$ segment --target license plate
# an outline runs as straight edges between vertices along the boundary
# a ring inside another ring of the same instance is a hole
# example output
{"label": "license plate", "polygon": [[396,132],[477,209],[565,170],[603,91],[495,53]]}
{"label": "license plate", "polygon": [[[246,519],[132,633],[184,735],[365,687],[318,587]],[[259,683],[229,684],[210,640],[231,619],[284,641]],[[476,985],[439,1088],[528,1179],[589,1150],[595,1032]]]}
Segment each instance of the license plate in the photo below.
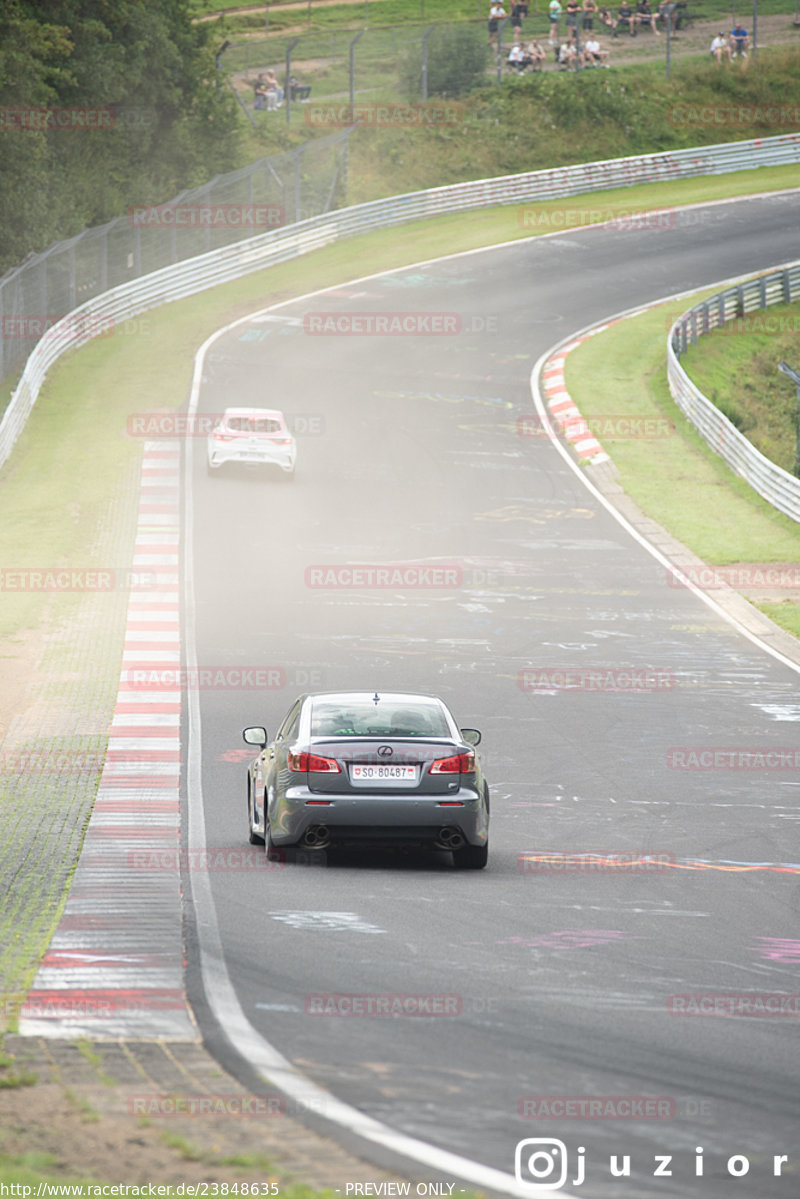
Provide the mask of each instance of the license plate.
{"label": "license plate", "polygon": [[353,764],[350,768],[351,781],[355,784],[393,784],[399,782],[416,782],[418,777],[418,767],[414,765]]}

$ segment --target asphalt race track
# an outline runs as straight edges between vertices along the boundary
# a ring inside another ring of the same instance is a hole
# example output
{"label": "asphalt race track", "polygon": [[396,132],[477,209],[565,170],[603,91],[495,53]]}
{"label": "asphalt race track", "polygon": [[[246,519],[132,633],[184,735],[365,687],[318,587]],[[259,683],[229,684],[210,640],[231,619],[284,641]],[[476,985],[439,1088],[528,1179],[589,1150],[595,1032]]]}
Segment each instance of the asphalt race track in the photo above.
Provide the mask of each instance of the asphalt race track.
{"label": "asphalt race track", "polygon": [[[246,849],[244,725],[265,723],[271,732],[300,692],[346,687],[440,693],[461,723],[483,730],[482,759],[493,790],[490,860],[485,872],[454,872],[447,854],[328,855],[271,869],[255,849],[255,868],[215,871],[210,878],[228,973],[250,1024],[298,1067],[341,1099],[408,1135],[513,1175],[515,1145],[522,1138],[561,1139],[570,1154],[563,1188],[558,1158],[537,1157],[540,1187],[595,1199],[669,1197],[791,1199],[800,1189],[798,1016],[688,1016],[685,995],[765,996],[800,993],[800,803],[796,773],[785,769],[688,769],[693,749],[760,750],[797,747],[798,675],[742,636],[668,574],[597,502],[547,440],[520,436],[517,420],[532,413],[529,374],[539,356],[566,335],[624,309],[800,257],[800,204],[796,193],[691,210],[658,228],[587,229],[402,270],[272,310],[216,340],[207,356],[199,410],[250,404],[281,407],[299,432],[296,482],[246,472],[206,479],[203,441],[193,444],[194,588],[199,666],[270,671],[271,688],[201,687],[202,794],[210,848]],[[407,336],[312,332],[328,314],[420,314],[458,331]],[[315,567],[426,565],[419,585],[388,587],[320,586]],[[395,1016],[316,1014],[329,995],[429,997],[438,1013]],[[560,870],[519,854],[611,855],[606,869]],[[631,1156],[631,1177],[611,1177],[610,1154]],[[648,856],[650,868],[621,869],[619,855]],[[783,1178],[773,1177],[774,1154],[790,1157]],[[594,1114],[563,1099],[602,1099]],[[731,870],[732,862],[796,869]],[[709,869],[679,868],[700,858]]]}

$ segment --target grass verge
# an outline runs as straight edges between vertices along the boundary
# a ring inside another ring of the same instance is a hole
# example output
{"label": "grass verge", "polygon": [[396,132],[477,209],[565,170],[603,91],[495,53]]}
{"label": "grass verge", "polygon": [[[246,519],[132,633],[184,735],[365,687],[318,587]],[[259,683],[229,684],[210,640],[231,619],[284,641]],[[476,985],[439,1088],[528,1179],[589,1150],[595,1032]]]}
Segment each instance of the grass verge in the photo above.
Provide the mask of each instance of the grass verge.
{"label": "grass verge", "polygon": [[[800,527],[770,506],[711,451],[671,398],[666,378],[666,341],[668,322],[676,315],[674,301],[629,319],[582,343],[567,359],[565,377],[568,389],[581,413],[598,428],[610,428],[612,415],[649,419],[651,429],[664,430],[664,435],[647,438],[601,435],[600,440],[619,471],[619,483],[648,517],[653,518],[711,566],[800,562]],[[778,603],[756,603],[759,608],[785,630],[800,635],[800,604],[788,600]],[[718,290],[713,288],[685,301],[684,308]]]}
{"label": "grass verge", "polygon": [[792,473],[798,448],[798,406],[795,384],[777,369],[778,362],[784,360],[795,369],[799,368],[798,335],[800,328],[800,304],[774,306],[731,321],[725,327],[702,337],[682,355],[682,366],[695,384],[763,454],[785,470]]}

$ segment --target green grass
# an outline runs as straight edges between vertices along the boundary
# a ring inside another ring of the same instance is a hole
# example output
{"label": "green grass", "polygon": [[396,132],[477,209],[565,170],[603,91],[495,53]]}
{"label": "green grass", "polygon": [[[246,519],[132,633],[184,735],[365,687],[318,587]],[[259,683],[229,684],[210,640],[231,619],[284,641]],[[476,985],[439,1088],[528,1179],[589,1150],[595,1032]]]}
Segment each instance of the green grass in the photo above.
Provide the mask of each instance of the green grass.
{"label": "green grass", "polygon": [[795,369],[800,369],[800,304],[771,307],[730,322],[724,330],[716,330],[702,337],[682,355],[681,363],[694,383],[764,455],[789,472],[793,473],[798,445],[798,405],[795,383],[777,370],[777,362],[785,360]]}
{"label": "green grass", "polygon": [[[742,562],[786,562],[800,560],[800,529],[797,524],[773,509],[727,467],[723,460],[711,451],[671,398],[666,378],[666,339],[669,322],[680,312],[702,297],[661,305],[587,340],[568,356],[565,379],[579,411],[589,419],[613,415],[653,418],[669,426],[670,435],[651,439],[604,436],[600,440],[619,471],[621,485],[647,515],[657,521],[705,561],[716,566]],[[759,606],[777,623],[796,635],[800,630],[800,604],[786,603]]]}
{"label": "green grass", "polygon": [[[800,128],[800,43],[760,50],[757,63],[720,70],[704,56],[682,60],[667,80],[662,62],[645,62],[602,71],[585,71],[576,76],[554,72],[505,79],[502,88],[489,81],[453,101],[453,119],[429,127],[410,125],[405,121],[361,125],[349,139],[348,188],[340,203],[344,204],[461,181],[593,161],[778,135]],[[291,124],[287,126],[284,110],[257,113],[254,129],[242,113],[243,162],[291,148],[341,127],[324,121],[326,96],[338,94],[337,106],[347,105],[349,94],[345,59],[319,58],[305,70],[302,41],[293,52],[298,77],[313,84],[311,103],[291,105]],[[399,50],[382,59],[371,32],[357,46],[356,103],[377,104],[393,97],[397,104],[418,103],[401,81],[403,55]],[[245,102],[252,103],[252,89],[242,80],[239,85]],[[320,49],[320,39],[315,36],[310,43]],[[272,65],[278,66],[283,59],[277,53]]]}

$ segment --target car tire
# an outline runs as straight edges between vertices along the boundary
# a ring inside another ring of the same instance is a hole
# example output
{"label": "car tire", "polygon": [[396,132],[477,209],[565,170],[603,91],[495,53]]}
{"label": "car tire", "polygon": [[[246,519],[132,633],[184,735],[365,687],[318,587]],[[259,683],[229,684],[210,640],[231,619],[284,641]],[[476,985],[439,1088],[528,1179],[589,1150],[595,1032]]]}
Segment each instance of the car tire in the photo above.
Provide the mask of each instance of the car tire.
{"label": "car tire", "polygon": [[488,857],[488,841],[485,845],[479,846],[468,845],[461,849],[453,852],[453,859],[456,869],[482,869],[487,865]]}
{"label": "car tire", "polygon": [[265,812],[265,831],[264,844],[267,860],[271,862],[283,862],[285,859],[285,852],[282,848],[278,847],[272,842],[270,834],[270,826]]}
{"label": "car tire", "polygon": [[251,797],[251,786],[250,777],[248,773],[247,796],[247,813],[249,841],[250,845],[264,845],[264,838],[253,830],[254,816]]}

